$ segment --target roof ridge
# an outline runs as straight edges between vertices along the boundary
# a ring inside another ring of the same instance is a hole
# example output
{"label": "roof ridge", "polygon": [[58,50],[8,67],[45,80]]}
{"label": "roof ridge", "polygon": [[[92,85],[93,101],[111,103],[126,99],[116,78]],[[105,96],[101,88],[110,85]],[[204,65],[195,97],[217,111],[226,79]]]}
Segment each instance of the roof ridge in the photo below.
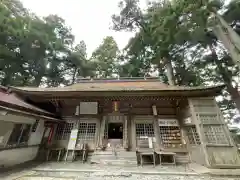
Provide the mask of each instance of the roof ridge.
{"label": "roof ridge", "polygon": [[101,78],[102,77],[98,78],[92,78],[88,77],[86,78],[82,77],[78,77],[77,79],[88,80],[93,79],[97,80],[98,79],[157,79],[161,78],[156,76],[154,77],[150,76],[152,77],[141,76],[143,77],[111,77],[103,78],[105,77]]}
{"label": "roof ridge", "polygon": [[118,78],[78,78],[76,83],[75,83],[71,85],[68,86],[70,86],[81,83],[97,83],[114,82],[159,82],[165,84],[167,83],[161,82],[159,77],[120,77]]}

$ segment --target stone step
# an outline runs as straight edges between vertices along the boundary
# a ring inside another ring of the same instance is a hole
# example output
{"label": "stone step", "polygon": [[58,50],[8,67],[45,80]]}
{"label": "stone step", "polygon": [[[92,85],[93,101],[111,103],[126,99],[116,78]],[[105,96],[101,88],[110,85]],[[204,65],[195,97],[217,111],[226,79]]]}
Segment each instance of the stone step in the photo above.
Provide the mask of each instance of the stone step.
{"label": "stone step", "polygon": [[117,152],[117,155],[123,157],[136,157],[136,153],[134,152],[128,152],[124,151],[126,152]]}
{"label": "stone step", "polygon": [[113,155],[115,153],[111,151],[112,152],[108,151],[100,151],[98,152],[94,152],[93,155]]}
{"label": "stone step", "polygon": [[105,151],[95,151],[91,157],[90,159],[89,157],[90,162],[100,164],[110,164],[119,165],[132,164],[136,165],[137,164],[136,157],[136,153],[132,151],[125,151],[127,150],[121,151],[117,151],[115,152],[111,150],[112,151],[109,150]]}
{"label": "stone step", "polygon": [[118,151],[122,152],[120,151],[126,151],[126,149],[122,148],[115,148],[117,149],[112,148],[108,148],[104,150],[107,151],[115,151],[113,150],[120,152]]}
{"label": "stone step", "polygon": [[118,159],[121,160],[134,160],[137,158],[135,157],[131,157],[127,158],[123,157],[113,156],[104,157],[100,156],[91,156],[93,157],[88,158],[92,160],[95,159],[99,159],[114,160]]}
{"label": "stone step", "polygon": [[134,155],[135,157],[136,153],[137,152],[132,151],[128,151],[124,150],[125,151],[115,151],[117,152],[111,151],[96,151],[92,154],[97,155],[108,155],[115,154],[116,152],[117,155],[128,156],[133,156]]}
{"label": "stone step", "polygon": [[116,160],[118,158],[114,157],[110,157],[106,158],[100,157],[93,157],[89,160],[94,161],[98,161],[102,159],[107,160]]}
{"label": "stone step", "polygon": [[135,160],[134,162],[134,160],[118,159],[113,160],[107,159],[100,159],[97,161],[94,162],[98,164],[111,165],[125,165],[123,166],[128,165],[137,165],[137,161]]}
{"label": "stone step", "polygon": [[103,154],[97,153],[99,154],[93,154],[92,157],[95,156],[104,157],[102,158],[114,157],[129,158],[135,157],[134,158],[136,157],[136,153],[126,154],[128,153],[122,153],[124,154],[120,153],[116,153],[116,154],[113,153],[109,154],[111,153],[107,154]]}

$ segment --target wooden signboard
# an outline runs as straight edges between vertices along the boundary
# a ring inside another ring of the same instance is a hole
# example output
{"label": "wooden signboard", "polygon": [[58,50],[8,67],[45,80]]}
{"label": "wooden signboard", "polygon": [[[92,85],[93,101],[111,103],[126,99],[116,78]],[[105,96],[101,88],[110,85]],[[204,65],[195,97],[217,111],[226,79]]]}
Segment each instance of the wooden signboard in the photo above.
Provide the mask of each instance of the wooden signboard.
{"label": "wooden signboard", "polygon": [[98,114],[98,102],[80,102],[80,114]]}
{"label": "wooden signboard", "polygon": [[78,132],[78,129],[74,129],[72,130],[71,131],[70,138],[68,144],[68,149],[70,150],[74,150],[75,149]]}
{"label": "wooden signboard", "polygon": [[158,119],[159,126],[179,126],[178,120],[176,119]]}

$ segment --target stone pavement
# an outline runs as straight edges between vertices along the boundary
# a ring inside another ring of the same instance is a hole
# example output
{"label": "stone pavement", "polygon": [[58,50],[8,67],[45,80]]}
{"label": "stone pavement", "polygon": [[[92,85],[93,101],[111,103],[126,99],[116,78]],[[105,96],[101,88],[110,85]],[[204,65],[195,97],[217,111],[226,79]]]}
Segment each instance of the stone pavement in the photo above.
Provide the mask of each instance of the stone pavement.
{"label": "stone pavement", "polygon": [[117,166],[112,165],[96,164],[81,163],[81,162],[76,161],[74,162],[62,162],[58,163],[54,162],[45,163],[34,168],[33,170],[40,172],[92,172],[107,172],[111,173],[118,172],[128,172],[136,174],[156,174],[160,173],[173,174],[181,174],[196,175],[197,173],[188,166],[162,166],[144,165],[143,167],[130,165],[131,166],[126,166],[121,165]]}
{"label": "stone pavement", "polygon": [[66,172],[108,172],[110,173],[119,172],[136,174],[161,175],[170,175],[168,174],[175,175],[203,175],[228,176],[239,176],[240,178],[240,169],[209,169],[205,167],[198,164],[192,163],[187,165],[169,166],[162,166],[158,165],[154,167],[153,165],[144,165],[143,167],[130,165],[131,166],[121,166],[123,165],[117,166],[112,165],[94,164],[87,164],[89,163],[83,164],[81,162],[69,162],[63,163],[65,162],[57,163],[55,162],[45,163],[34,168],[35,171],[44,172],[59,172],[57,171]]}
{"label": "stone pavement", "polygon": [[[66,163],[62,162],[58,163],[54,162],[47,162],[49,163],[44,163],[33,168],[29,168],[28,171],[26,170],[17,175],[12,175],[4,178],[0,178],[2,180],[14,180],[12,179],[21,180],[64,180],[62,179],[71,180],[85,180],[89,179],[94,180],[151,180],[189,180],[227,180],[225,179],[234,180],[240,180],[240,170],[215,170],[215,174],[211,174],[212,171],[207,168],[195,164],[191,164],[187,166],[158,166],[154,167],[151,165],[146,165],[142,167],[138,166],[113,166],[90,164],[83,164],[80,162],[68,162]],[[221,176],[223,175],[228,175],[229,176]],[[218,175],[216,176],[210,176],[212,175]],[[229,172],[228,174],[225,172]]]}

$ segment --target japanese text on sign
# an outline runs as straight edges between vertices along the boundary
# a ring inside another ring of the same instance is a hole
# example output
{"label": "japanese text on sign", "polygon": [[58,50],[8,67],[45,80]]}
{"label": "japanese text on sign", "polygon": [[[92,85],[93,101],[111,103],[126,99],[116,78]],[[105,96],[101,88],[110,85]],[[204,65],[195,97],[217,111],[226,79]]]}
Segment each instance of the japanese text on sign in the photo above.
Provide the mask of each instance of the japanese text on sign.
{"label": "japanese text on sign", "polygon": [[159,126],[179,126],[178,120],[176,119],[158,119]]}

